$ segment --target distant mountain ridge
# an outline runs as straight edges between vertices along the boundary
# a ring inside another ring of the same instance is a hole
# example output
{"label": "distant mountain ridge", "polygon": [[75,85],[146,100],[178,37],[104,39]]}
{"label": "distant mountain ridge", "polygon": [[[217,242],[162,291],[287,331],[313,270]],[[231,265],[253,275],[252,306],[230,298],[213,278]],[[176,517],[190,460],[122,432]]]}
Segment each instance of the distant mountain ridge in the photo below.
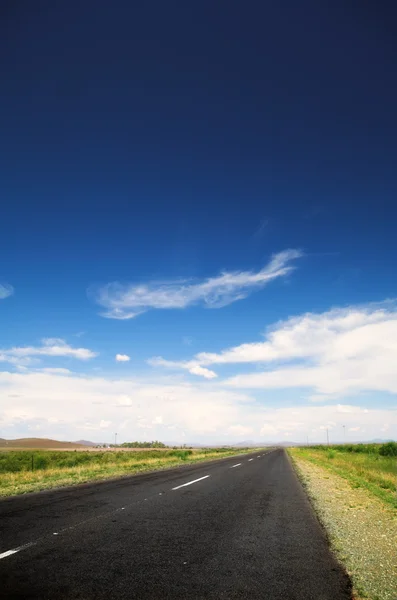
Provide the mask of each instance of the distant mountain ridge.
{"label": "distant mountain ridge", "polygon": [[95,447],[102,444],[99,443],[86,440],[77,440],[79,441],[71,442],[75,444],[82,445],[91,447]]}
{"label": "distant mountain ridge", "polygon": [[77,442],[60,441],[46,438],[24,438],[7,440],[7,439],[0,438],[0,448],[31,449],[65,449],[70,448],[72,449],[83,448],[88,445]]}

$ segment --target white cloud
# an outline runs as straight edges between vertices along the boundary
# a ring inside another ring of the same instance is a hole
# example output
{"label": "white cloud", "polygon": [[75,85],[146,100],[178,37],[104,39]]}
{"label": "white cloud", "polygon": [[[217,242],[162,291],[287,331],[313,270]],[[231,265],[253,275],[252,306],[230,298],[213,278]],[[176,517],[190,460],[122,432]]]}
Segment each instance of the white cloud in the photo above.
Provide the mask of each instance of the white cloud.
{"label": "white cloud", "polygon": [[96,302],[107,310],[100,314],[104,317],[123,320],[133,318],[151,309],[181,309],[191,305],[201,304],[208,308],[219,308],[247,297],[253,290],[262,288],[272,280],[289,274],[295,268],[290,264],[292,260],[302,257],[302,253],[297,250],[289,249],[272,256],[269,264],[257,272],[247,271],[223,272],[219,275],[199,282],[193,282],[189,280],[161,282],[154,282],[123,285],[117,282],[110,283],[93,292]]}
{"label": "white cloud", "polygon": [[43,338],[41,346],[37,346],[15,347],[0,351],[0,362],[7,362],[12,364],[21,365],[31,364],[34,360],[32,357],[44,356],[53,357],[71,357],[80,360],[87,360],[96,357],[98,354],[86,348],[73,348],[63,340],[58,338]]}
{"label": "white cloud", "polygon": [[238,424],[239,425],[233,425],[228,428],[228,433],[234,436],[241,437],[251,435],[254,433],[254,429],[251,427]]}
{"label": "white cloud", "polygon": [[[397,393],[397,311],[394,301],[381,304],[337,309],[320,314],[308,313],[279,323],[268,330],[264,341],[244,344],[227,349],[220,353],[199,353],[192,360],[179,363],[179,367],[184,368],[188,365],[198,365],[205,368],[209,365],[256,363],[266,365],[266,370],[236,374],[225,381],[227,385],[242,388],[270,389],[305,388],[311,393],[311,401],[324,402],[329,399],[371,391]],[[178,366],[178,362],[170,363],[159,357],[156,364],[167,366]]]}
{"label": "white cloud", "polygon": [[14,293],[14,289],[12,285],[5,283],[1,284],[0,285],[0,300],[4,299],[10,296]]}
{"label": "white cloud", "polygon": [[126,362],[130,361],[130,357],[128,355],[124,354],[116,354],[115,359],[116,361],[121,362]]}
{"label": "white cloud", "polygon": [[216,378],[217,377],[216,373],[206,368],[199,365],[194,365],[189,369],[189,373],[197,375],[202,376],[208,379]]}
{"label": "white cloud", "polygon": [[276,426],[272,424],[268,423],[264,423],[261,428],[260,431],[260,435],[265,437],[266,436],[274,436],[278,434],[278,430]]}
{"label": "white cloud", "polygon": [[133,404],[132,400],[131,399],[128,395],[122,395],[118,398],[117,405],[117,406],[126,407],[132,406]]}
{"label": "white cloud", "polygon": [[61,375],[68,375],[72,373],[69,369],[63,368],[44,368],[40,369],[40,371],[45,373],[49,373]]}
{"label": "white cloud", "polygon": [[212,379],[217,377],[217,374],[213,371],[204,367],[200,366],[196,361],[174,361],[166,360],[161,357],[153,357],[146,362],[152,366],[160,366],[168,368],[177,369],[182,369],[186,370],[190,373],[196,375],[201,376],[207,379]]}
{"label": "white cloud", "polygon": [[[370,439],[380,437],[386,423],[390,426],[386,437],[397,438],[397,409],[376,408],[370,409],[350,404],[287,406],[276,408],[262,405],[252,397],[232,389],[225,389],[209,380],[195,384],[182,381],[152,383],[152,379],[111,379],[71,374],[67,377],[58,374],[33,371],[21,373],[0,372],[0,424],[3,438],[26,437],[29,428],[40,426],[40,436],[72,440],[80,438],[82,431],[88,430],[93,441],[113,441],[113,433],[123,431],[123,440],[156,438],[166,441],[195,441],[205,443],[232,443],[242,437],[255,440],[278,441],[287,433],[292,441],[305,441],[308,433],[311,441],[325,441],[325,428],[329,429],[330,441],[343,441],[343,424],[346,429],[346,440]],[[361,431],[348,430],[360,426]]]}

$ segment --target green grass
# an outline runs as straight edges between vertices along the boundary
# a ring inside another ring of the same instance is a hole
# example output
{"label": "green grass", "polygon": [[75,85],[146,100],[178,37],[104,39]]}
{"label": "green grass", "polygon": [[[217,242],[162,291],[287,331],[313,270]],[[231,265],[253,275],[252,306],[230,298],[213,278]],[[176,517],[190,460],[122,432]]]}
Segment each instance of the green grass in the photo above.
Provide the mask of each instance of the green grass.
{"label": "green grass", "polygon": [[347,446],[336,446],[328,447],[322,446],[294,448],[290,450],[291,455],[313,463],[325,468],[347,479],[355,487],[363,487],[391,506],[397,509],[397,496],[396,492],[397,482],[397,456],[383,456],[379,451],[382,446],[373,444],[357,445],[358,450],[352,450]]}
{"label": "green grass", "polygon": [[215,459],[253,451],[254,449],[211,448],[198,450],[184,449],[136,451],[131,452],[125,451],[16,451],[0,452],[0,496],[8,496],[62,486],[126,475],[176,466],[183,464]]}

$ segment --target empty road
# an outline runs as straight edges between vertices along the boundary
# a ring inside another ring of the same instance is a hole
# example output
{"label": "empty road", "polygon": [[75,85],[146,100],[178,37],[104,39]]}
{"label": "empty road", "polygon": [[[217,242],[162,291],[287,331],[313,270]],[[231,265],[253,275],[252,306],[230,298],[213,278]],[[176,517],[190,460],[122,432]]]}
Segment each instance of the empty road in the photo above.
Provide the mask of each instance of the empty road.
{"label": "empty road", "polygon": [[309,600],[351,600],[351,582],[330,553],[325,536],[283,449],[246,455],[107,482],[27,495],[0,501],[0,599],[68,599],[93,600],[128,599],[228,599]]}

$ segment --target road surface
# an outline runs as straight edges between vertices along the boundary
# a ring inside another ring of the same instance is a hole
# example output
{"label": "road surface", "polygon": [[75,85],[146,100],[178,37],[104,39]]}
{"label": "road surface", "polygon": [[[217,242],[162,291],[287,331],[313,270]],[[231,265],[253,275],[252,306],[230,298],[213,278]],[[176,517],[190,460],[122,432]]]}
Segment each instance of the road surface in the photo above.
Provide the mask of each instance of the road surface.
{"label": "road surface", "polygon": [[330,553],[324,533],[283,449],[257,453],[100,483],[0,500],[0,599],[68,599],[93,600],[128,599],[228,599],[309,600],[351,600],[351,582]]}

